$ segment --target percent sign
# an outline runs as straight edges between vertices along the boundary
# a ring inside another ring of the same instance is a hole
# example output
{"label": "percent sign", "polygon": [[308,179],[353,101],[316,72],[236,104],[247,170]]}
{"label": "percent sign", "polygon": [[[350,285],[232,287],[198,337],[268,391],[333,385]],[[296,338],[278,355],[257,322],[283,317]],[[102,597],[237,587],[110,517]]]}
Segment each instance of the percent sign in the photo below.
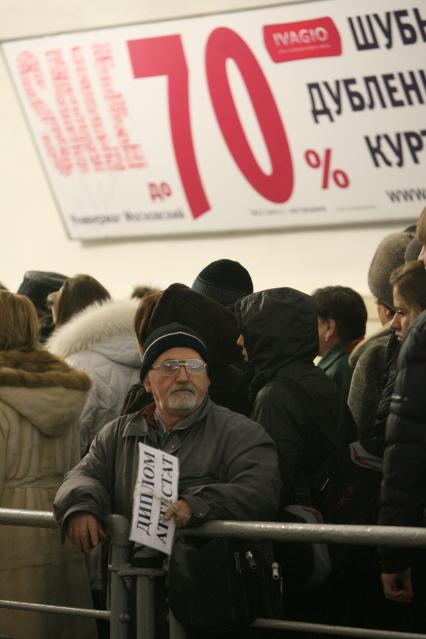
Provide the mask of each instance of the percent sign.
{"label": "percent sign", "polygon": [[331,160],[332,150],[326,147],[323,159],[315,150],[309,149],[304,153],[305,160],[310,167],[316,169],[322,167],[322,180],[321,189],[329,189],[330,172],[335,185],[340,188],[346,188],[350,185],[349,176],[343,170],[339,169],[333,170],[331,173]]}

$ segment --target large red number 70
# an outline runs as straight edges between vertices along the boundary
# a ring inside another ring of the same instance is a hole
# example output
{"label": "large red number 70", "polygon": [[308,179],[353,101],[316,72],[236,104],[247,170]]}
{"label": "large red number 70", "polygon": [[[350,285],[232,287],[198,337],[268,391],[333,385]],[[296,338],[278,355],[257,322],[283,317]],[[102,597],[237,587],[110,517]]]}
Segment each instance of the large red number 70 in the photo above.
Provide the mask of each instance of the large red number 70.
{"label": "large red number 70", "polygon": [[[217,120],[228,148],[240,170],[252,187],[267,199],[274,202],[286,202],[293,190],[293,169],[291,155],[287,139],[274,98],[264,75],[254,55],[244,41],[232,29],[218,28],[213,31],[209,38],[206,51],[206,71],[210,94]],[[182,183],[193,217],[197,218],[210,209],[198,169],[192,136],[189,105],[188,69],[180,35],[170,35],[128,41],[129,51],[134,77],[138,78],[164,75],[168,76],[168,90],[170,125],[176,160]],[[231,92],[227,75],[226,63],[231,58],[237,66],[245,84],[257,118],[271,161],[272,169],[270,174],[264,173],[259,166],[251,150],[240,121]]]}

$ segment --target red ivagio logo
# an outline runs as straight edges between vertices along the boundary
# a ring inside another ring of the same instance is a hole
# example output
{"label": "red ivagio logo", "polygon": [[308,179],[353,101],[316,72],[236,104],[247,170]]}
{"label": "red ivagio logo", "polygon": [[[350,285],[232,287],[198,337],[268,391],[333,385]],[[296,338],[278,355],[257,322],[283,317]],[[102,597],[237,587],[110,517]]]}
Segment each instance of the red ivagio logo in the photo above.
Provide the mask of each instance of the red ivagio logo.
{"label": "red ivagio logo", "polygon": [[273,61],[278,63],[300,59],[341,55],[342,49],[340,35],[332,19],[328,17],[324,17],[312,20],[274,25],[265,25],[264,30],[264,37],[265,45]]}

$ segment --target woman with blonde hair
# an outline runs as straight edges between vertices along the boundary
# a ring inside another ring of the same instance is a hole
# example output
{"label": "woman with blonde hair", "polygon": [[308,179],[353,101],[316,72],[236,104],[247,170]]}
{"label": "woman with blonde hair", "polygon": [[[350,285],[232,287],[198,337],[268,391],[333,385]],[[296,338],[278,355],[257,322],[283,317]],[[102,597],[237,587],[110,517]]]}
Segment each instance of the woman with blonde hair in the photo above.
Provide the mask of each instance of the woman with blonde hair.
{"label": "woman with blonde hair", "polygon": [[[79,458],[79,418],[90,384],[89,378],[82,372],[72,368],[39,346],[37,313],[31,301],[23,296],[0,290],[0,507],[13,509],[51,511],[55,493],[66,472],[76,464]],[[0,599],[90,608],[90,594],[87,575],[83,559],[71,546],[61,543],[59,531],[17,526],[0,526]],[[5,609],[0,608],[0,631],[17,639],[75,638],[93,638],[96,633],[94,621],[87,619]]]}

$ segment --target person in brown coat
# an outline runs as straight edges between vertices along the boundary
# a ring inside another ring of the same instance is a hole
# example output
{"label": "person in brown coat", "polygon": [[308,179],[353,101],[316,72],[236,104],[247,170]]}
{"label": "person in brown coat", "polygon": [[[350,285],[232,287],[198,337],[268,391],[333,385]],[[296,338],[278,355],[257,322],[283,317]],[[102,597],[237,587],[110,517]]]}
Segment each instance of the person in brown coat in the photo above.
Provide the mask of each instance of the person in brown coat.
{"label": "person in brown coat", "polygon": [[[55,493],[64,476],[79,460],[79,418],[91,382],[84,372],[69,367],[66,363],[39,347],[37,313],[31,301],[23,296],[1,291],[0,296],[0,507],[27,510],[51,511]],[[89,586],[84,559],[69,543],[62,545],[59,531],[49,529],[18,526],[0,526],[0,599],[89,608],[91,604]],[[15,639],[75,639],[93,639],[96,635],[95,623],[92,619],[13,610],[0,608],[0,634],[9,635]]]}

